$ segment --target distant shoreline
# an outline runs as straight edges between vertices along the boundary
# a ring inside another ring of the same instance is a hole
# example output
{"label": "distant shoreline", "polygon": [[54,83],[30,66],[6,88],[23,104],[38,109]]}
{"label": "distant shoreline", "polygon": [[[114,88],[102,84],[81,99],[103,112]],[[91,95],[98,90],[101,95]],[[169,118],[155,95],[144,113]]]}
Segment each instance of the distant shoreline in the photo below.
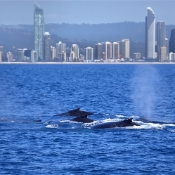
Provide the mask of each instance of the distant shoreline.
{"label": "distant shoreline", "polygon": [[11,64],[60,64],[64,65],[73,64],[87,64],[85,65],[90,64],[90,65],[95,64],[108,64],[112,65],[112,64],[116,65],[114,64],[118,64],[122,65],[121,64],[125,65],[130,64],[132,65],[137,64],[175,64],[175,62],[33,62],[35,63],[29,62],[0,62],[1,65],[6,64],[6,65]]}

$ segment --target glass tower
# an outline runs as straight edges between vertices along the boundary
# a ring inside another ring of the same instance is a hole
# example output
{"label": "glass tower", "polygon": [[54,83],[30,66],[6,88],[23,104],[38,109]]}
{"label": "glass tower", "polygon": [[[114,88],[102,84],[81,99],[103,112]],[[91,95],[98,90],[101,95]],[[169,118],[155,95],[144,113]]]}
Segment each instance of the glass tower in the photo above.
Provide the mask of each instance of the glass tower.
{"label": "glass tower", "polygon": [[165,22],[162,21],[158,21],[157,24],[157,55],[160,62],[161,48],[161,47],[165,47],[166,45],[165,41],[166,35],[166,31]]}
{"label": "glass tower", "polygon": [[44,26],[44,21],[43,10],[39,7],[36,5],[35,4],[34,15],[34,38],[35,50],[37,54],[37,60],[42,61],[43,59],[43,42]]}

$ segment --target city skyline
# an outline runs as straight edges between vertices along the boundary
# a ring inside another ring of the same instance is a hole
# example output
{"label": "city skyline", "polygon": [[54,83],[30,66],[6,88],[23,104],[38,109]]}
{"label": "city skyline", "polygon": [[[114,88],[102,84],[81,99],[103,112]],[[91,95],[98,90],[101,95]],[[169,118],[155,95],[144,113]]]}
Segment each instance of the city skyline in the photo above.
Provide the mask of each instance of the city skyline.
{"label": "city skyline", "polygon": [[[87,23],[91,24],[110,23],[114,23],[126,21],[139,22],[143,22],[144,20],[141,16],[145,16],[145,7],[152,7],[156,15],[156,19],[164,21],[168,25],[172,24],[175,17],[175,13],[166,13],[173,11],[175,6],[175,1],[171,0],[153,0],[155,1],[147,0],[148,1],[142,0],[129,1],[123,0],[125,1],[119,0],[112,0],[108,1],[104,0],[93,0],[95,1],[89,0],[57,0],[51,1],[45,0],[35,1],[38,3],[45,13],[45,23],[63,23],[78,24]],[[18,24],[33,24],[33,17],[32,15],[34,2],[31,0],[24,1],[20,0],[16,1],[17,0],[0,0],[1,8],[0,14],[1,16],[1,20],[0,24],[7,24],[11,25]],[[17,10],[21,8],[23,10]]]}
{"label": "city skyline", "polygon": [[[44,10],[36,3],[34,3],[34,47],[32,50],[26,48],[17,50],[17,61],[28,61],[33,60],[34,62],[39,61],[47,61],[45,62],[54,61],[79,61],[87,59],[93,60],[93,56],[89,56],[94,54],[94,60],[109,60],[111,59],[123,61],[124,60],[130,60],[131,56],[130,51],[130,39],[122,39],[119,45],[116,48],[117,40],[113,43],[106,41],[105,44],[105,48],[104,52],[97,55],[99,48],[98,50],[95,46],[93,54],[93,49],[90,49],[90,47],[84,48],[86,51],[86,55],[81,54],[81,49],[76,43],[72,44],[69,54],[70,53],[69,57],[66,57],[66,43],[63,44],[62,42],[57,43],[56,46],[51,45],[51,38],[49,32],[45,31],[44,27],[45,23],[44,24],[45,19]],[[147,12],[145,20],[145,56],[142,57],[146,61],[150,60],[154,61],[158,59],[160,61],[166,61],[168,57],[168,40],[166,37],[166,29],[164,21],[157,21],[157,39],[156,36],[156,17],[152,7],[147,7]],[[133,57],[137,58],[141,57],[141,53],[132,53]],[[7,54],[8,60],[13,60],[11,55],[9,51]],[[114,53],[120,51],[120,55],[118,54],[117,58]],[[61,46],[62,48],[64,44],[65,49],[61,51]],[[2,53],[1,55],[1,62],[2,60]],[[33,54],[33,58],[30,56]],[[98,55],[101,55],[100,59]],[[52,57],[55,60],[51,60]],[[34,55],[36,53],[36,58]],[[120,48],[121,45],[121,50]]]}

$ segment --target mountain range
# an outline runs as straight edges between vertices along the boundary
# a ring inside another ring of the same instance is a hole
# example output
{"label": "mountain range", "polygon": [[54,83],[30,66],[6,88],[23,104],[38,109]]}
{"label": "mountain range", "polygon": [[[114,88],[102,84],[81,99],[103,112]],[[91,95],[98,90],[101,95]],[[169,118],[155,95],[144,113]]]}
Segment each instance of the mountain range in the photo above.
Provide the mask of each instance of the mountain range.
{"label": "mountain range", "polygon": [[[145,22],[134,23],[136,22],[122,22],[120,23],[94,24],[69,24],[65,23],[59,24],[45,24],[45,30],[51,34],[51,43],[54,47],[57,42],[61,41],[66,43],[67,47],[70,47],[74,43],[78,44],[80,48],[84,48],[89,46],[94,47],[94,44],[101,42],[111,41],[110,42],[116,41],[120,41],[123,39],[130,39],[131,43],[131,54],[135,52],[141,52],[144,56],[145,43],[144,45],[145,39]],[[17,48],[25,48],[34,49],[34,26],[32,25],[18,24],[20,25],[0,25],[0,45],[4,47],[4,52],[10,51],[15,54]],[[171,31],[175,26],[175,25],[166,25],[166,36],[169,40]]]}

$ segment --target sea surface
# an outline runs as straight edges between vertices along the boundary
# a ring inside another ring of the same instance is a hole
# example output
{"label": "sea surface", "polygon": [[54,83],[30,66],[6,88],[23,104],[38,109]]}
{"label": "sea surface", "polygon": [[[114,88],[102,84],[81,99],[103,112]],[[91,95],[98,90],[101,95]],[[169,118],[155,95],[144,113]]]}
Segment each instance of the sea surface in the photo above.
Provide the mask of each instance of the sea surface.
{"label": "sea surface", "polygon": [[[128,175],[145,175],[149,174],[156,175],[175,175],[175,65],[137,64],[117,64],[113,65],[109,64],[0,64],[0,175],[23,175],[107,175],[111,174]],[[54,115],[77,108],[95,113],[90,118],[96,121],[89,124],[77,123],[71,121],[72,117],[60,116]],[[127,118],[132,118],[139,126],[120,128],[98,129],[93,129],[92,126],[101,123],[115,121],[120,121]]]}

